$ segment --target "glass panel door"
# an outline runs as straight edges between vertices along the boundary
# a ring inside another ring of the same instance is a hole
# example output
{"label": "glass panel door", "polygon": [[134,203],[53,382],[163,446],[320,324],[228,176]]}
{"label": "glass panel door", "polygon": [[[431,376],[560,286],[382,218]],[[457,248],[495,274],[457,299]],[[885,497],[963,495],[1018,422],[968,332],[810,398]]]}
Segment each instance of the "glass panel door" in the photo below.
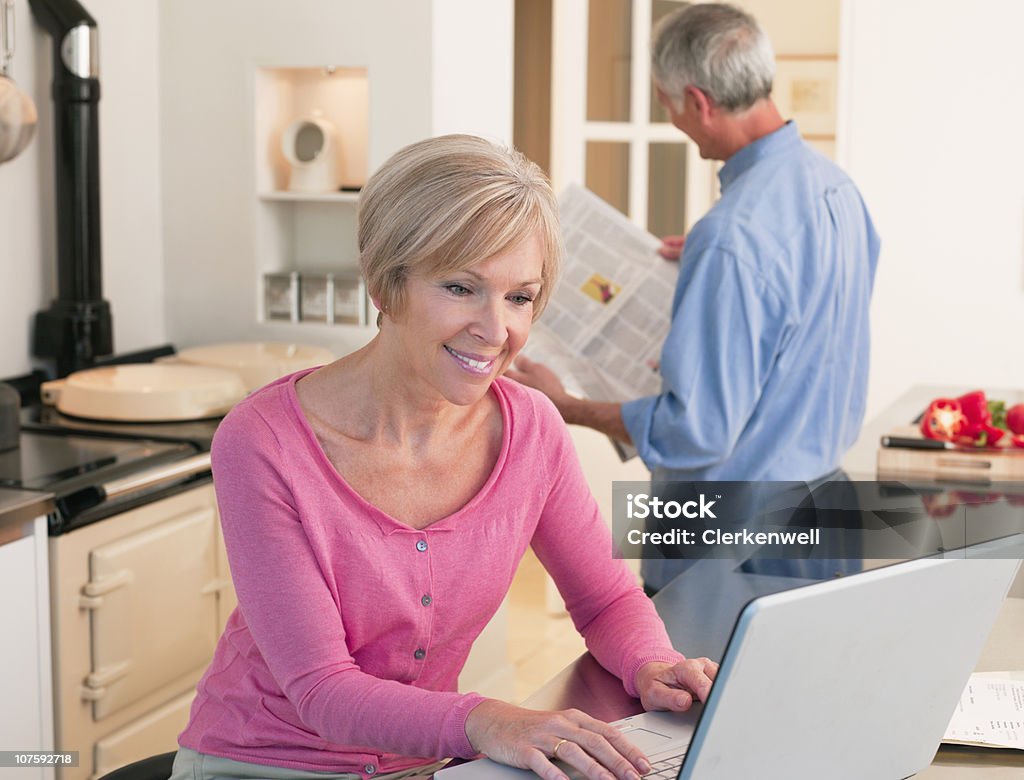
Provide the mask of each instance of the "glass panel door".
{"label": "glass panel door", "polygon": [[642,227],[658,235],[683,233],[710,208],[715,194],[713,165],[700,159],[696,149],[680,131],[667,122],[667,116],[654,99],[650,79],[649,50],[651,29],[658,19],[679,5],[675,0],[556,0],[553,6],[552,111],[551,179],[558,192],[570,183],[582,183]]}
{"label": "glass panel door", "polygon": [[631,78],[632,53],[631,48],[631,0],[589,0],[587,60],[587,120],[628,122],[630,118]]}

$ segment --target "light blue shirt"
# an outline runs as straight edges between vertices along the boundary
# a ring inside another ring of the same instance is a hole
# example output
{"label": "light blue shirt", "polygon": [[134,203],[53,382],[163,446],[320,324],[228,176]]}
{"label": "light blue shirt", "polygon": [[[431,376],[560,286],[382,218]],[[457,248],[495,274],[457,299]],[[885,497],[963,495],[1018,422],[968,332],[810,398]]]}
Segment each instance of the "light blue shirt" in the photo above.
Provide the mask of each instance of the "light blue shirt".
{"label": "light blue shirt", "polygon": [[642,459],[658,480],[814,480],[836,469],[842,456],[857,437],[864,413],[869,357],[869,305],[880,242],[859,192],[844,171],[802,142],[796,124],[790,123],[738,151],[720,171],[722,197],[688,235],[672,306],[672,325],[661,354],[662,393],[623,404],[622,417]]}

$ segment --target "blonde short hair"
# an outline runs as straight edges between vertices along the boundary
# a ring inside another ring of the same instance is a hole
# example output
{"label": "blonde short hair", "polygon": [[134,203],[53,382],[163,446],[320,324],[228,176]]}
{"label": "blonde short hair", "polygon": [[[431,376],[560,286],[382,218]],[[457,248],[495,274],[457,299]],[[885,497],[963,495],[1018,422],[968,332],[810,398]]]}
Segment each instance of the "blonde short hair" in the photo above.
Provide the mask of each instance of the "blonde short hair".
{"label": "blonde short hair", "polygon": [[433,278],[461,270],[512,248],[535,233],[540,238],[543,254],[542,284],[533,309],[534,320],[542,313],[557,278],[563,254],[556,201],[549,183],[539,167],[518,152],[471,135],[446,135],[414,143],[398,151],[373,174],[361,194],[358,215],[358,240],[361,268],[371,297],[390,315],[403,311],[405,282],[412,272]]}

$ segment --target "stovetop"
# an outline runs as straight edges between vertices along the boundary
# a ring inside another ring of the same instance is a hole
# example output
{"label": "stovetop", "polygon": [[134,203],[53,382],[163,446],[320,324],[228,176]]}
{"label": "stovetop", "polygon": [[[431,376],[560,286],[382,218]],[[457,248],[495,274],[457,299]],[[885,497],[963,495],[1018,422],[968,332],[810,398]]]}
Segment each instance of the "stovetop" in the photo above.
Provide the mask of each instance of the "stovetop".
{"label": "stovetop", "polygon": [[21,409],[21,430],[26,431],[50,433],[77,434],[84,436],[109,437],[124,439],[142,439],[161,442],[187,442],[202,452],[209,451],[214,433],[221,418],[213,418],[188,421],[160,422],[115,422],[90,420],[68,416],[49,406],[37,405]]}
{"label": "stovetop", "polygon": [[56,497],[57,511],[49,518],[50,535],[62,534],[163,497],[192,488],[199,482],[209,482],[208,462],[206,471],[192,471],[176,479],[140,489],[133,494],[83,503],[81,495],[96,493],[96,487],[164,467],[208,451],[219,419],[161,423],[126,423],[83,420],[62,414],[54,408],[36,404],[21,409],[20,447],[0,453],[0,486],[51,493]]}
{"label": "stovetop", "polygon": [[69,435],[64,432],[41,432],[23,430],[20,437],[20,446],[16,449],[0,452],[0,486],[51,492],[58,496],[64,495],[83,487],[186,457],[197,452],[197,448],[186,442],[177,443]]}
{"label": "stovetop", "polygon": [[[62,414],[56,408],[40,404],[40,385],[47,377],[40,369],[28,375],[3,380],[16,388],[21,396],[19,448],[0,453],[0,486],[47,492],[56,495],[57,510],[50,518],[50,534],[56,535],[210,481],[208,456],[203,463],[197,463],[201,454],[209,452],[213,436],[220,418],[190,421],[129,423],[86,420]],[[83,495],[102,493],[105,486],[117,481],[169,470],[175,472],[173,477],[101,499],[99,503],[80,500]],[[156,357],[174,353],[168,346],[108,359],[105,363],[148,362]]]}

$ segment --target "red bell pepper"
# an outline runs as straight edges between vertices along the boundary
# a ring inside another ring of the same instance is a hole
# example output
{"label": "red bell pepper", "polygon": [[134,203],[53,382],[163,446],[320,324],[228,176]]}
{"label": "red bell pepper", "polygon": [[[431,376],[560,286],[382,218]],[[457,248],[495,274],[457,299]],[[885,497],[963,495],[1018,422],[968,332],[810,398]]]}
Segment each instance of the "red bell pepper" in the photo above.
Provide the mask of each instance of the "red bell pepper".
{"label": "red bell pepper", "polygon": [[985,441],[983,446],[993,447],[997,446],[997,443],[1006,435],[1007,431],[990,424],[986,424],[984,427]]}
{"label": "red bell pepper", "polygon": [[965,420],[953,440],[961,446],[984,446],[985,442],[985,426],[980,423],[973,423]]}
{"label": "red bell pepper", "polygon": [[945,398],[934,399],[921,419],[920,430],[926,438],[954,441],[964,427],[966,420],[959,401],[955,399]]}
{"label": "red bell pepper", "polygon": [[992,423],[992,415],[988,407],[986,397],[984,392],[980,390],[976,390],[961,396],[956,399],[960,404],[962,412],[968,423],[975,425],[983,425]]}
{"label": "red bell pepper", "polygon": [[951,492],[943,492],[936,495],[926,494],[921,495],[920,498],[925,512],[931,517],[935,519],[944,519],[952,516],[957,512],[959,505],[955,500]]}

